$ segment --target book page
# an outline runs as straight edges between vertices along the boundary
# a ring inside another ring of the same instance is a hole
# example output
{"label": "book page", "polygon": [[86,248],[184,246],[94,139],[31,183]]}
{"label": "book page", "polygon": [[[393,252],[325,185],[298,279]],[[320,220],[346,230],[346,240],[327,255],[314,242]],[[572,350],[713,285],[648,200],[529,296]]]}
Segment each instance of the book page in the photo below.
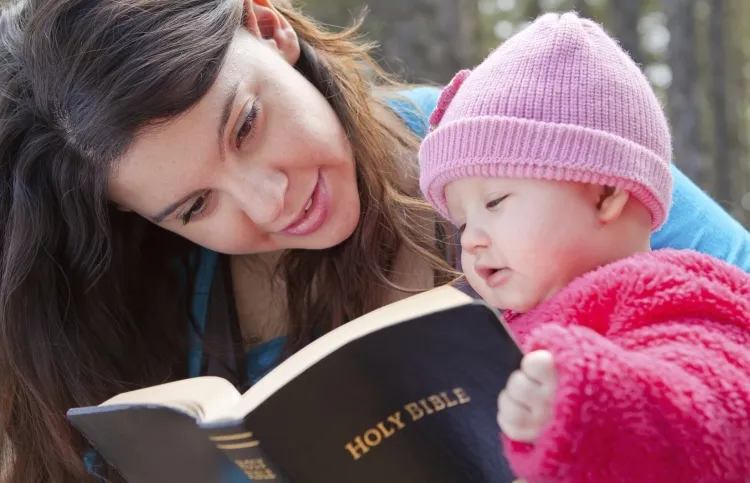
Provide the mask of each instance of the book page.
{"label": "book page", "polygon": [[432,313],[472,303],[473,299],[459,290],[448,285],[412,296],[377,309],[339,327],[311,343],[284,361],[244,394],[238,404],[227,413],[222,415],[215,413],[218,417],[209,422],[217,422],[225,419],[230,420],[242,418],[275,392],[315,363],[350,342],[380,329]]}
{"label": "book page", "polygon": [[190,414],[200,421],[220,417],[227,409],[240,401],[241,395],[231,383],[222,378],[210,376],[204,376],[173,382],[120,394],[104,402],[99,406],[124,405],[161,405],[170,407]]}

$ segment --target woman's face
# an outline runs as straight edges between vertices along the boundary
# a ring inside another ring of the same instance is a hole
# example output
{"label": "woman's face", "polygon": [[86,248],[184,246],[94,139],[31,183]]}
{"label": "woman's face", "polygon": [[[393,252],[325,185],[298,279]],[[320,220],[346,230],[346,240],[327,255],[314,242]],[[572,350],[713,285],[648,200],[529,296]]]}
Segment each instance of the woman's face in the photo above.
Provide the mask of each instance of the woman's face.
{"label": "woman's face", "polygon": [[238,30],[214,85],[195,107],[168,123],[141,132],[113,171],[109,181],[109,198],[125,209],[134,211],[155,223],[209,249],[230,254],[248,254],[295,248],[322,249],[337,245],[351,235],[358,223],[360,206],[353,153],[338,117],[321,93],[292,67],[299,57],[299,45],[296,35],[284,18],[265,2],[249,2],[248,26]]}

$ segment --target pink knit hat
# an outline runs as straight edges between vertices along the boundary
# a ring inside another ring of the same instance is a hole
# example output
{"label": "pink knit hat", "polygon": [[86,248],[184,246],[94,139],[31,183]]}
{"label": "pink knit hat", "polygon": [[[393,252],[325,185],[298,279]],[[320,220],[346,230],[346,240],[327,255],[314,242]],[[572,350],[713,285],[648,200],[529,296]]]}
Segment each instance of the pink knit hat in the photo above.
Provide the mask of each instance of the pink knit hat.
{"label": "pink knit hat", "polygon": [[671,140],[667,121],[659,103],[646,78],[629,56],[594,22],[571,13],[542,15],[529,26],[505,42],[472,72],[461,71],[445,89],[430,120],[433,130],[423,141],[419,155],[421,173],[420,184],[424,195],[440,214],[448,218],[444,190],[448,183],[462,177],[519,177],[596,183],[627,189],[651,211],[654,231],[665,222],[671,202],[672,178],[670,170]]}

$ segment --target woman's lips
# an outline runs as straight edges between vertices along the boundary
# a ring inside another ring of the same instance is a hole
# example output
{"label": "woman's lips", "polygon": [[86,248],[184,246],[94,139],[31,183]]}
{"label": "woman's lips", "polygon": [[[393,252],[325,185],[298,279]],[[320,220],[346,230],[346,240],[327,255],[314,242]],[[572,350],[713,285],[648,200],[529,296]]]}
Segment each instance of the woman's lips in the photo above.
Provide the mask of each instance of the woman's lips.
{"label": "woman's lips", "polygon": [[319,175],[318,180],[312,194],[297,219],[284,229],[281,233],[294,236],[303,236],[312,234],[320,228],[327,218],[330,204],[330,200],[326,185],[323,177]]}

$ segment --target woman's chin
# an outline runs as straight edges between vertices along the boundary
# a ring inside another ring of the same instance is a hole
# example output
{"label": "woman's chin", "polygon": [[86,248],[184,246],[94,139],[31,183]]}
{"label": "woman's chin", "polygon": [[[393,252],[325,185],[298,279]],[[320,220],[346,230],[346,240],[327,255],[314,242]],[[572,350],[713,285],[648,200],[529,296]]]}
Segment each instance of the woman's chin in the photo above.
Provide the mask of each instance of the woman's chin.
{"label": "woman's chin", "polygon": [[359,204],[359,199],[355,203],[351,203],[346,207],[340,207],[334,212],[329,220],[321,226],[320,230],[308,239],[303,242],[306,246],[298,248],[317,249],[327,249],[339,245],[351,237],[355,232],[360,221]]}

